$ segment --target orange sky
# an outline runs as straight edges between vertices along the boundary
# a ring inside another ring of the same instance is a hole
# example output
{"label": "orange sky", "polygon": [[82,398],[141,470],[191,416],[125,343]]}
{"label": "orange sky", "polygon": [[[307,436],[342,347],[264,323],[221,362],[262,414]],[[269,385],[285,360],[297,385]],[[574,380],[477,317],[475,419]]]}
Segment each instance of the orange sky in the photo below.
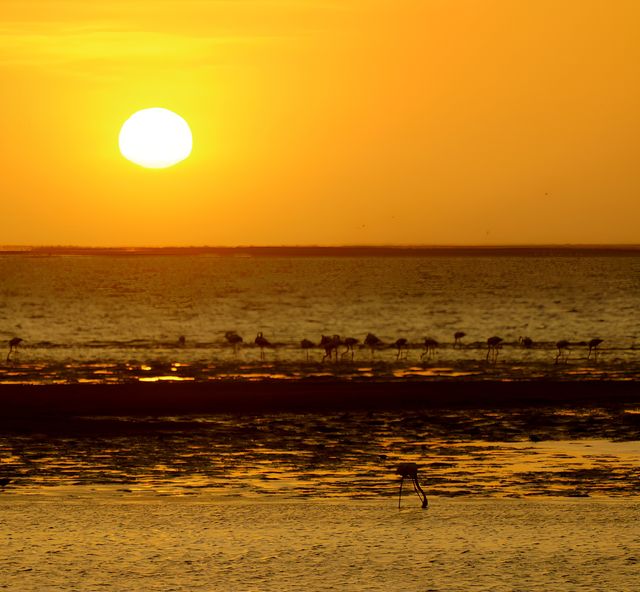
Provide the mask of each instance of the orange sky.
{"label": "orange sky", "polygon": [[[109,0],[2,0],[0,47],[0,168],[3,207],[0,219],[0,245],[184,245],[640,243],[640,3],[636,0]],[[146,170],[127,162],[118,152],[118,132],[123,121],[136,110],[155,105],[175,110],[189,122],[194,136],[193,156],[174,168]]]}

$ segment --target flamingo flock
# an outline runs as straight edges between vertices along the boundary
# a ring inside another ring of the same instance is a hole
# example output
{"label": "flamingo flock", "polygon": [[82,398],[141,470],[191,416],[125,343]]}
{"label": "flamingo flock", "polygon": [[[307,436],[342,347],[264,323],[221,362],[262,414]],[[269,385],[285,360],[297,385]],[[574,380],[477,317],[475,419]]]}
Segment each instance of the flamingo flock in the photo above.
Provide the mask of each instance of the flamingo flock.
{"label": "flamingo flock", "polygon": [[[310,361],[310,351],[318,347],[325,351],[321,362],[332,361],[338,362],[346,359],[354,360],[356,347],[360,342],[359,338],[351,337],[342,338],[336,334],[331,335],[323,335],[317,344],[306,338],[299,342],[300,348],[305,352],[306,360]],[[369,350],[371,359],[375,358],[375,352],[384,348],[396,348],[396,361],[407,360],[409,349],[415,348],[417,344],[413,344],[405,337],[398,338],[394,342],[386,344],[373,333],[367,333],[361,346]],[[556,342],[555,347],[557,351],[555,358],[555,365],[568,363],[573,346],[587,346],[587,360],[598,361],[600,351],[599,346],[605,341],[600,338],[594,338],[586,342],[573,342],[563,339]],[[486,351],[485,362],[496,365],[500,351],[505,344],[504,339],[498,336],[491,336],[486,341]],[[432,337],[425,337],[422,341],[421,360],[433,358],[441,344]],[[244,342],[243,338],[235,329],[224,332],[225,339],[235,355]],[[276,346],[267,339],[262,332],[258,332],[253,342],[260,350],[260,359],[265,360],[265,349],[275,349]],[[6,361],[10,363],[24,341],[21,337],[14,337],[8,341],[9,348]],[[456,331],[453,335],[453,349],[461,349],[466,347],[461,340],[467,335],[462,331]],[[527,350],[535,348],[536,344],[529,336],[519,337],[517,344]],[[181,335],[176,344],[180,347],[186,346],[186,338]]]}
{"label": "flamingo flock", "polygon": [[[355,347],[360,343],[359,339],[352,337],[341,338],[338,334],[322,335],[317,344],[307,338],[300,340],[300,348],[305,352],[306,360],[310,360],[310,351],[316,348],[325,350],[321,361],[340,361],[347,357],[353,362],[355,354]],[[407,360],[409,349],[416,347],[406,337],[397,338],[393,343],[386,344],[373,333],[368,333],[362,342],[362,346],[370,351],[371,360],[375,358],[375,352],[384,348],[396,348],[396,361]],[[485,361],[490,364],[497,363],[499,353],[505,344],[504,339],[498,336],[491,336],[486,341],[486,352]],[[566,340],[558,340],[555,345],[557,352],[554,364],[567,363],[573,342]],[[425,337],[422,342],[421,360],[433,358],[441,344],[432,337]],[[576,342],[575,345],[585,345],[588,349],[586,359],[598,361],[599,347],[605,340],[598,338],[594,338],[587,342]],[[275,348],[260,331],[253,342],[260,348],[260,358],[264,360],[264,348]],[[238,350],[238,345],[244,341],[236,331],[226,331],[225,336],[227,341],[233,348],[235,354]],[[466,347],[462,340],[467,334],[462,331],[456,331],[453,335],[452,349],[461,349]],[[536,344],[530,336],[520,336],[517,343],[524,349],[528,350],[536,348]]]}

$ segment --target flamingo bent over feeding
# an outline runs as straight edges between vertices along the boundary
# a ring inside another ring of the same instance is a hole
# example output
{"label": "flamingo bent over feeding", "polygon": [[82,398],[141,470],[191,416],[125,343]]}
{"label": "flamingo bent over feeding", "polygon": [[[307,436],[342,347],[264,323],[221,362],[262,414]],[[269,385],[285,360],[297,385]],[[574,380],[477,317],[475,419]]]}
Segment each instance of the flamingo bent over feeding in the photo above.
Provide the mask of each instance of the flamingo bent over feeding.
{"label": "flamingo bent over feeding", "polygon": [[397,466],[395,473],[401,476],[398,504],[398,508],[400,509],[403,483],[405,478],[410,478],[413,484],[416,493],[421,500],[423,509],[428,508],[428,501],[426,495],[420,486],[417,473],[418,467],[416,463],[402,463]]}
{"label": "flamingo bent over feeding", "polygon": [[424,350],[421,355],[421,359],[425,357],[425,356],[430,359],[437,349],[440,344],[434,339],[427,336],[424,340]]}
{"label": "flamingo bent over feeding", "polygon": [[590,358],[593,351],[594,356],[594,360],[597,361],[598,355],[598,346],[605,340],[598,338],[593,338],[588,343],[588,354],[587,359],[591,359]]}
{"label": "flamingo bent over feeding", "polygon": [[321,337],[320,346],[325,349],[325,354],[322,359],[323,363],[327,358],[330,360],[332,359],[334,352],[336,363],[338,360],[338,347],[343,343],[338,335],[329,336],[327,335],[322,335]]}
{"label": "flamingo bent over feeding", "polygon": [[405,338],[399,338],[394,342],[394,346],[397,350],[396,360],[406,359],[407,355],[408,340]]}
{"label": "flamingo bent over feeding", "polygon": [[313,348],[315,344],[311,341],[307,339],[302,339],[300,343],[300,347],[306,352],[306,361],[309,361],[309,350]]}
{"label": "flamingo bent over feeding", "polygon": [[382,341],[375,335],[369,332],[365,338],[364,343],[371,351],[371,357],[373,358],[374,353],[375,349],[382,345]]}
{"label": "flamingo bent over feeding", "polygon": [[346,349],[340,356],[343,357],[351,353],[351,359],[353,362],[354,354],[354,346],[360,341],[356,338],[348,337],[344,339],[343,344]]}
{"label": "flamingo bent over feeding", "polygon": [[488,348],[487,353],[486,360],[496,364],[499,350],[503,341],[502,337],[493,336],[487,339]]}
{"label": "flamingo bent over feeding", "polygon": [[466,333],[462,331],[458,331],[454,333],[454,341],[453,348],[462,346],[461,340],[466,336]]}
{"label": "flamingo bent over feeding", "polygon": [[6,358],[7,362],[9,361],[13,352],[18,350],[18,346],[24,341],[23,339],[18,337],[13,337],[9,342],[9,351]]}
{"label": "flamingo bent over feeding", "polygon": [[569,355],[567,352],[571,349],[569,348],[570,342],[567,340],[559,340],[556,344],[557,350],[558,348],[558,353],[555,359],[555,364],[558,364],[561,359],[564,363],[568,362]]}

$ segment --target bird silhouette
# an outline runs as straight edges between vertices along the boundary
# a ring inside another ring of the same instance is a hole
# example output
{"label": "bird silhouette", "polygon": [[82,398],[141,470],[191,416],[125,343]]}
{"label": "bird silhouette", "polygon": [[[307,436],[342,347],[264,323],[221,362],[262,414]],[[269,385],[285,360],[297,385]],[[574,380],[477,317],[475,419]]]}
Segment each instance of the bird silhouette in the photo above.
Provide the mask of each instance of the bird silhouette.
{"label": "bird silhouette", "polygon": [[259,346],[260,350],[260,356],[261,360],[264,360],[264,348],[273,347],[271,343],[263,336],[263,332],[258,332],[256,337],[254,343]]}
{"label": "bird silhouette", "polygon": [[354,347],[358,344],[359,340],[353,337],[348,337],[344,339],[343,344],[345,346],[345,350],[342,352],[341,357],[351,354],[351,359],[353,362],[354,356]]}
{"label": "bird silhouette", "polygon": [[6,478],[0,478],[0,488],[3,492],[5,488],[5,487],[12,482],[12,479]]}
{"label": "bird silhouette", "polygon": [[313,348],[315,346],[313,342],[305,338],[306,339],[302,339],[300,343],[300,347],[304,350],[305,350],[306,356],[306,361],[309,361],[309,350]]}
{"label": "bird silhouette", "polygon": [[605,340],[598,338],[593,338],[588,343],[588,354],[587,359],[591,359],[590,358],[593,351],[594,356],[594,360],[597,361],[598,355],[598,346]]}
{"label": "bird silhouette", "polygon": [[[240,344],[243,343],[243,338],[235,331],[225,331],[225,338],[230,345],[232,346],[234,354],[237,354],[237,351]],[[262,336],[262,332],[257,335]]]}
{"label": "bird silhouette", "polygon": [[425,337],[423,342],[424,346],[424,350],[421,356],[422,360],[425,356],[430,359],[440,345],[435,339],[429,337]]}
{"label": "bird silhouette", "polygon": [[371,356],[373,357],[375,349],[381,346],[382,342],[377,336],[372,333],[368,333],[365,338],[364,343],[371,351]]}
{"label": "bird silhouette", "polygon": [[325,354],[322,359],[323,363],[327,358],[330,360],[333,358],[334,352],[336,363],[338,359],[338,349],[342,342],[339,335],[327,336],[329,335],[321,335],[320,346],[325,349]]}
{"label": "bird silhouette", "polygon": [[462,345],[461,341],[466,335],[467,334],[463,331],[458,331],[454,333],[454,347],[458,347]]}
{"label": "bird silhouette", "polygon": [[180,347],[184,347],[186,343],[186,338],[184,335],[180,335],[178,339],[178,346]]}
{"label": "bird silhouette", "polygon": [[570,343],[568,340],[559,340],[556,344],[557,350],[558,348],[558,353],[555,359],[555,364],[559,364],[559,361],[563,361],[564,363],[568,362],[569,355],[568,353],[570,349],[569,347]]}
{"label": "bird silhouette", "polygon": [[488,345],[486,360],[495,364],[497,361],[499,350],[503,341],[502,337],[493,336],[487,339],[487,347]]}
{"label": "bird silhouette", "polygon": [[418,475],[418,467],[416,463],[402,463],[397,466],[395,473],[401,476],[399,495],[398,506],[399,510],[401,505],[402,490],[404,479],[407,478],[411,479],[416,493],[421,500],[423,509],[428,508],[428,501],[426,495],[419,484]]}
{"label": "bird silhouette", "polygon": [[524,337],[519,337],[519,343],[526,349],[531,349],[533,346],[533,341],[530,337],[526,336]]}
{"label": "bird silhouette", "polygon": [[394,346],[397,350],[396,360],[406,359],[407,355],[407,351],[408,341],[406,338],[399,338],[394,342]]}
{"label": "bird silhouette", "polygon": [[8,341],[9,347],[9,351],[6,358],[7,362],[10,360],[12,353],[18,350],[18,346],[24,341],[23,339],[18,337],[15,337]]}

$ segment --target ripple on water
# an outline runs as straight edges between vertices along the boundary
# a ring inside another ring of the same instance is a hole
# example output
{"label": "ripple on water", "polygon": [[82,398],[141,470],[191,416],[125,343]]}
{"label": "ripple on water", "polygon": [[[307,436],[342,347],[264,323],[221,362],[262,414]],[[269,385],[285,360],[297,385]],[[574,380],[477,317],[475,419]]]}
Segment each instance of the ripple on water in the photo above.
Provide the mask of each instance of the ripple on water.
{"label": "ripple on water", "polygon": [[243,497],[274,493],[291,496],[340,497],[345,496],[373,498],[396,495],[398,482],[394,470],[398,462],[418,462],[423,486],[430,494],[454,496],[471,494],[498,496],[637,495],[640,489],[637,470],[640,459],[640,425],[622,420],[640,415],[612,409],[581,409],[571,413],[537,409],[513,411],[458,410],[419,412],[296,414],[287,413],[256,416],[221,415],[192,417],[141,418],[84,418],[61,425],[40,426],[40,434],[17,427],[0,435],[0,474],[14,478],[6,493],[74,483],[117,485],[152,491],[160,489],[179,494],[191,489],[210,487]]}

